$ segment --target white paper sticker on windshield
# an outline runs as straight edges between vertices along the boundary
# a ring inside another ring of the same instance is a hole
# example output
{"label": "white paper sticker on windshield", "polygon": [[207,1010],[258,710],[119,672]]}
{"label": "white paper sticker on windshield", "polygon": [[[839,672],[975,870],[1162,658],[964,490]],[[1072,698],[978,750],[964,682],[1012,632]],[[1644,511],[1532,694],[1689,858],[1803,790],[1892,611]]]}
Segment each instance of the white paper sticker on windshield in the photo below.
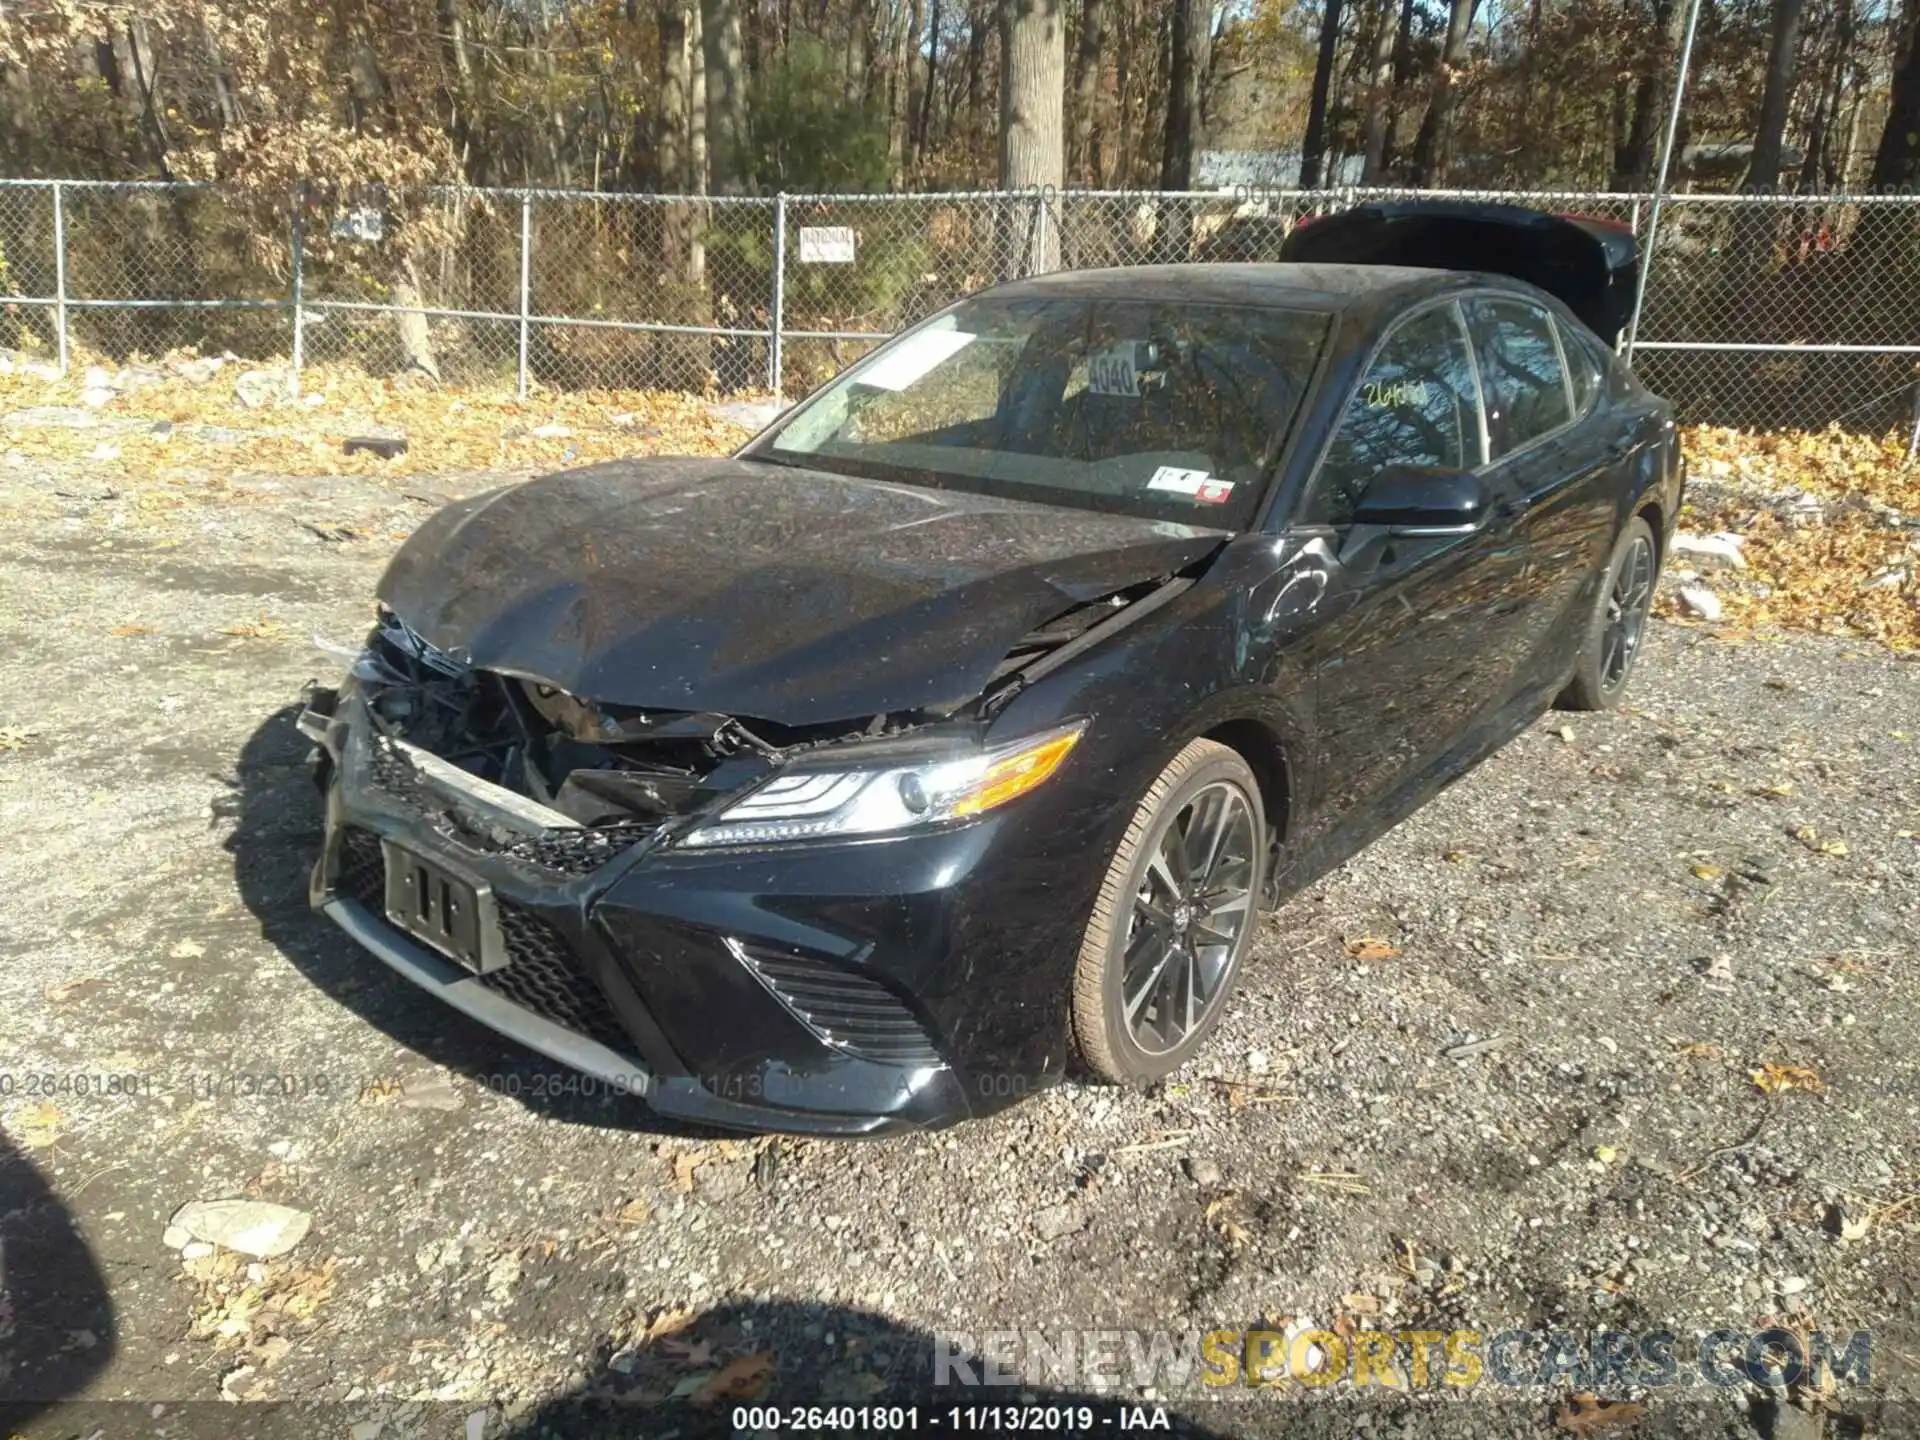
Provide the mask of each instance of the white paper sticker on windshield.
{"label": "white paper sticker on windshield", "polygon": [[896,392],[910,387],[937,366],[963,349],[977,338],[974,334],[951,329],[930,329],[906,335],[880,359],[854,377],[855,383]]}
{"label": "white paper sticker on windshield", "polygon": [[1136,398],[1140,396],[1139,377],[1135,365],[1135,346],[1130,342],[1090,355],[1088,359],[1088,390],[1095,395]]}
{"label": "white paper sticker on windshield", "polygon": [[1199,503],[1210,504],[1223,504],[1229,500],[1234,489],[1234,481],[1215,479],[1208,471],[1167,466],[1160,466],[1147,482],[1147,489],[1186,495]]}

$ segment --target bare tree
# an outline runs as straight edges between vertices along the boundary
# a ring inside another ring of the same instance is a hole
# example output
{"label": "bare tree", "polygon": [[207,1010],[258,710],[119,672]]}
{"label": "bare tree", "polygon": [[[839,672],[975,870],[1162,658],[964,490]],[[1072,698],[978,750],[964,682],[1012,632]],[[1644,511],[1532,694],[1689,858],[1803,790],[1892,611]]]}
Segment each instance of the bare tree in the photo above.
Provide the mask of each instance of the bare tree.
{"label": "bare tree", "polygon": [[1456,76],[1465,64],[1470,33],[1480,0],[1452,0],[1447,36],[1433,78],[1427,109],[1415,142],[1412,164],[1414,183],[1425,185],[1441,183],[1451,159],[1451,134]]}
{"label": "bare tree", "polygon": [[704,66],[705,104],[705,130],[713,193],[738,194],[744,190],[747,170],[746,138],[746,87],[739,0],[701,0],[701,31]]}
{"label": "bare tree", "polygon": [[1797,75],[1797,65],[1804,0],[1774,0],[1767,66],[1757,128],[1744,186],[1750,190],[1771,190],[1778,185],[1785,131]]}
{"label": "bare tree", "polygon": [[1655,0],[1654,19],[1657,32],[1656,52],[1651,63],[1643,63],[1633,91],[1624,136],[1616,146],[1610,187],[1620,190],[1645,188],[1652,179],[1658,123],[1662,116],[1684,35],[1688,0]]}
{"label": "bare tree", "polygon": [[[1064,183],[1064,88],[1065,66],[1064,21],[1059,0],[1000,0],[1000,26],[1003,62],[1001,82],[1000,178],[1003,189],[1057,192]],[[1044,223],[1036,224],[1031,251],[1031,266],[1038,271],[1055,268],[1058,252],[1050,206]]]}
{"label": "bare tree", "polygon": [[1363,163],[1361,184],[1377,184],[1383,176],[1390,137],[1394,58],[1397,38],[1396,0],[1381,0],[1374,36],[1363,123]]}
{"label": "bare tree", "polygon": [[1163,190],[1191,189],[1194,163],[1201,139],[1199,119],[1202,81],[1209,69],[1212,29],[1211,0],[1172,0],[1166,119],[1164,127],[1160,185]]}
{"label": "bare tree", "polygon": [[1323,0],[1324,6],[1320,27],[1318,51],[1302,149],[1300,183],[1303,188],[1314,188],[1321,183],[1321,170],[1327,147],[1327,109],[1337,51],[1343,0]]}
{"label": "bare tree", "polygon": [[1101,155],[1101,133],[1098,121],[1101,69],[1105,40],[1106,0],[1084,0],[1078,44],[1076,48],[1074,82],[1074,122],[1071,161],[1076,179],[1095,186],[1100,183]]}
{"label": "bare tree", "polygon": [[1920,181],[1920,0],[1906,0],[1900,22],[1898,56],[1892,82],[1885,123],[1870,175],[1869,185],[1877,189],[1910,186]]}

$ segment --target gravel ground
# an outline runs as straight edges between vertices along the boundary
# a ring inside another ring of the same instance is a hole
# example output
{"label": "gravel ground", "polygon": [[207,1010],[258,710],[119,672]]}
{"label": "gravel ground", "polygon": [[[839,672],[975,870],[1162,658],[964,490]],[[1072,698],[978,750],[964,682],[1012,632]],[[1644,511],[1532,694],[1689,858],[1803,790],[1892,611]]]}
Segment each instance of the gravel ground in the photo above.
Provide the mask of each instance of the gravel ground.
{"label": "gravel ground", "polygon": [[[937,1134],[859,1144],[717,1137],[670,1129],[420,996],[305,910],[303,883],[320,820],[290,706],[302,682],[337,669],[307,638],[358,639],[383,559],[436,499],[483,483],[454,475],[410,494],[366,480],[205,483],[117,494],[96,473],[32,463],[0,469],[0,896],[0,1394],[20,1435],[129,1434],[88,1409],[154,1430],[353,1435],[578,1433],[593,1413],[624,1434],[727,1434],[733,1390],[781,1401],[1003,1403],[1020,1389],[930,1390],[927,1346],[1002,1330],[1423,1329],[1674,1332],[1686,1338],[1717,1328],[1872,1329],[1872,1380],[1773,1404],[1752,1387],[1669,1386],[1647,1394],[1646,1430],[1745,1437],[1920,1433],[1912,1397],[1920,1348],[1920,1082],[1914,944],[1920,894],[1920,664],[1804,635],[1735,642],[1659,623],[1629,709],[1607,717],[1553,716],[1265,924],[1225,1027],[1190,1074],[1145,1094],[1063,1086],[996,1118]],[[1567,1377],[1544,1389],[1221,1387],[1121,1366],[1118,1399],[1213,1433],[1524,1434],[1612,1431],[1633,1414],[1556,1411]],[[312,1229],[288,1257],[256,1264],[164,1235],[179,1205],[246,1195],[298,1208]],[[1034,1395],[1080,1400],[1094,1384],[1027,1367]]]}

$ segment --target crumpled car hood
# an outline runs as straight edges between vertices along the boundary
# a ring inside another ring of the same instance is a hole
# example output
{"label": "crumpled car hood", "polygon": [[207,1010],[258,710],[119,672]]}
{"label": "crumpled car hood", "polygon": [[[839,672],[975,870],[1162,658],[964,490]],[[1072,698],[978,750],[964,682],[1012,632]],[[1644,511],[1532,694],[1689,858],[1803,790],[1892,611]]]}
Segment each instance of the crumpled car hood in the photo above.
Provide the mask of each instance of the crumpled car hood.
{"label": "crumpled car hood", "polygon": [[548,476],[446,506],[405,542],[378,588],[381,599],[428,641],[482,668],[535,679],[607,705],[718,712],[797,726],[963,702],[978,694],[1009,649],[1027,632],[1075,604],[1189,565],[1223,543],[1225,532],[957,492],[918,488],[747,461],[661,458],[619,461]]}

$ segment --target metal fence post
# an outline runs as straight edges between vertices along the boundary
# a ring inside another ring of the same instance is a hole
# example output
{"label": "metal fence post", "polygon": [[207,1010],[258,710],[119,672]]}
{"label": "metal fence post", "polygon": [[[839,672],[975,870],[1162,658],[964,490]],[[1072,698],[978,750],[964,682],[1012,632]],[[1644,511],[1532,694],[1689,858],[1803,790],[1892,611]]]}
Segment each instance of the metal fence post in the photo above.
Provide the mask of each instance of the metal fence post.
{"label": "metal fence post", "polygon": [[776,194],[773,215],[774,233],[772,291],[769,325],[768,378],[769,387],[777,399],[783,396],[784,273],[786,250],[786,192]]}
{"label": "metal fence post", "polygon": [[62,183],[56,179],[52,184],[53,232],[56,296],[55,313],[58,365],[62,376],[69,372],[69,351],[64,196]]}
{"label": "metal fence post", "polygon": [[523,191],[521,200],[520,253],[516,398],[523,401],[527,398],[529,379],[531,236],[532,199],[530,193]]}
{"label": "metal fence post", "polygon": [[1658,165],[1648,225],[1647,243],[1637,278],[1635,298],[1624,346],[1624,358],[1629,366],[1633,363],[1650,275],[1656,256],[1659,230],[1667,192],[1669,174],[1688,77],[1701,7],[1701,0],[1692,0],[1679,59],[1674,91]]}
{"label": "metal fence post", "polygon": [[290,228],[291,305],[292,321],[292,361],[289,388],[291,398],[300,398],[304,350],[303,276],[304,262],[303,224],[303,193],[297,186],[293,195],[293,211]]}

